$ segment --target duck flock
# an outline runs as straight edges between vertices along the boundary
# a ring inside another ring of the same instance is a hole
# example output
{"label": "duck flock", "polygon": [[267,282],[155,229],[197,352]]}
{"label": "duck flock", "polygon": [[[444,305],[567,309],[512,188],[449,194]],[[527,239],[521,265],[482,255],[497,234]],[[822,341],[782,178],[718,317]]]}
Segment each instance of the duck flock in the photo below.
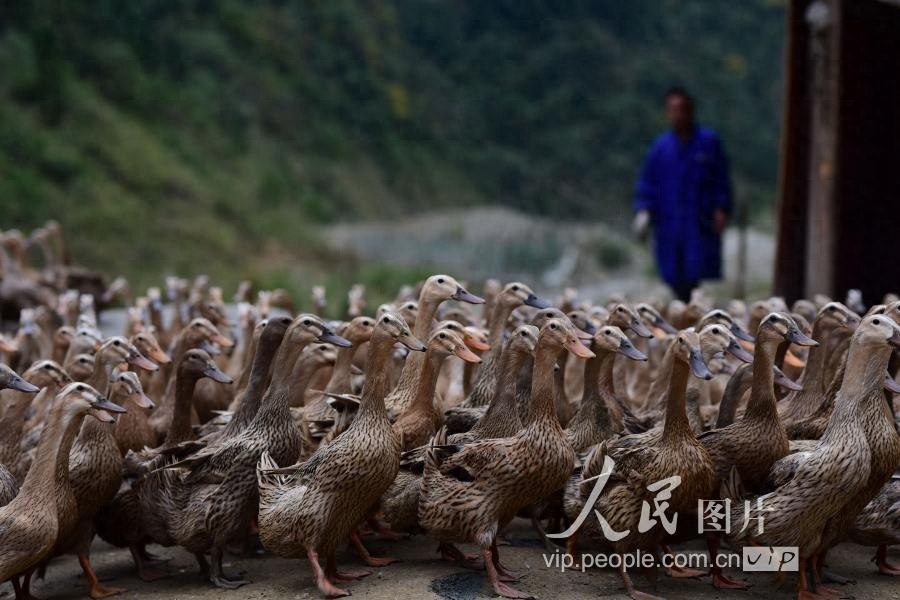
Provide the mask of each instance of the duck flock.
{"label": "duck flock", "polygon": [[[180,546],[195,556],[204,581],[229,590],[248,584],[244,574],[223,569],[223,554],[261,544],[267,553],[307,560],[321,594],[332,598],[350,594],[347,584],[370,571],[338,568],[334,552],[348,543],[368,567],[386,567],[395,559],[369,554],[366,537],[429,536],[441,557],[461,568],[483,570],[494,593],[510,598],[529,598],[512,586],[520,576],[501,563],[498,542],[512,518],[523,517],[548,546],[576,557],[582,551],[670,556],[677,545],[697,539],[709,547],[711,583],[719,589],[742,589],[747,583],[716,565],[720,547],[796,547],[798,598],[834,598],[841,594],[828,585],[841,576],[823,569],[828,551],[846,539],[874,548],[879,573],[900,575],[887,559],[887,546],[900,542],[900,444],[893,401],[900,343],[900,298],[865,307],[857,293],[843,303],[821,296],[787,305],[780,297],[717,307],[699,290],[690,302],[614,298],[598,305],[569,290],[553,302],[540,298],[525,283],[486,281],[479,297],[450,275],[437,274],[399,291],[396,301],[367,311],[363,286],[351,288],[344,321],[324,318],[325,289],[313,288],[311,313],[299,312],[284,290],[257,291],[247,282],[238,287],[233,308],[207,277],[174,278],[134,299],[124,278],[107,285],[102,275],[71,263],[60,225],[49,223],[27,236],[8,230],[0,243],[0,312],[10,325],[0,339],[0,582],[11,582],[17,599],[31,599],[30,581],[58,557],[78,557],[90,596],[98,599],[124,591],[101,582],[91,566],[90,549],[95,537],[130,551],[138,575],[148,582],[167,575],[165,565],[148,552],[147,545]],[[127,308],[123,332],[106,337],[97,324],[105,309],[117,304]],[[717,506],[729,527],[702,529],[705,507]],[[669,575],[684,577],[685,594],[703,573],[669,565]],[[619,571],[629,596],[654,598],[637,589],[624,565]],[[652,589],[658,568],[642,568]],[[458,543],[477,545],[478,554],[464,554]]]}

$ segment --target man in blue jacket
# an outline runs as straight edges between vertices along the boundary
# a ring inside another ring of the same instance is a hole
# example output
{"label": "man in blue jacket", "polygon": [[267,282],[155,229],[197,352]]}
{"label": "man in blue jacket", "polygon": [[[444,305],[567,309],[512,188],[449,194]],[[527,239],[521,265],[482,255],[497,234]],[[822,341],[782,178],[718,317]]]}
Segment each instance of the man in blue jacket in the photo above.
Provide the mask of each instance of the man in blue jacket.
{"label": "man in blue jacket", "polygon": [[655,255],[660,275],[680,300],[689,301],[692,290],[703,280],[721,278],[721,236],[725,229],[731,208],[731,188],[727,162],[720,140],[714,131],[697,125],[694,118],[694,103],[692,97],[682,88],[673,88],[665,94],[665,110],[671,129],[657,138],[644,162],[636,188],[634,230],[641,235],[651,222],[654,228]]}

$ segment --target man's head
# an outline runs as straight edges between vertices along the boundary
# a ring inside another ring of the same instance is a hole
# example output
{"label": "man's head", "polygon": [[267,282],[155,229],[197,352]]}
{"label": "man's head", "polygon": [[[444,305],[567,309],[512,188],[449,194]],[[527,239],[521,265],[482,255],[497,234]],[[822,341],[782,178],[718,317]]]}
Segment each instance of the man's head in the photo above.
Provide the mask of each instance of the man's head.
{"label": "man's head", "polygon": [[679,133],[683,133],[688,131],[693,127],[694,121],[694,101],[690,94],[684,89],[679,86],[668,89],[664,97],[665,103],[666,116],[672,129]]}

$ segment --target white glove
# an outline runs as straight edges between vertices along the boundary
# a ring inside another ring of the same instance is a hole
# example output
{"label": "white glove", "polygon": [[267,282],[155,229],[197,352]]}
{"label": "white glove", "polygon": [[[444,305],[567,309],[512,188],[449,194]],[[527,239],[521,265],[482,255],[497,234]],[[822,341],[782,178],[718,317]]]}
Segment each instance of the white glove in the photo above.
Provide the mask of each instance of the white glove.
{"label": "white glove", "polygon": [[636,238],[643,239],[647,233],[650,223],[650,213],[646,210],[640,210],[635,216],[632,225],[632,233]]}

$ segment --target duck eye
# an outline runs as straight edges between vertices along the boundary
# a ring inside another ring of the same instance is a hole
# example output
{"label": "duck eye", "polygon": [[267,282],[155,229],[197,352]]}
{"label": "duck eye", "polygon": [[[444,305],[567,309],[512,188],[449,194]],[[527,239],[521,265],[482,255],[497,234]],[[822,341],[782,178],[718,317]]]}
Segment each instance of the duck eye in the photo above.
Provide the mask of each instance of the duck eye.
{"label": "duck eye", "polygon": [[388,324],[390,321],[388,317],[386,315],[382,320],[383,323]]}
{"label": "duck eye", "polygon": [[550,328],[554,330],[557,329],[557,325],[555,323],[551,323]]}
{"label": "duck eye", "polygon": [[114,346],[120,346],[120,341],[118,340],[116,340],[113,342]]}
{"label": "duck eye", "polygon": [[620,306],[620,307],[617,308],[617,311],[620,312],[624,312],[624,308]]}
{"label": "duck eye", "polygon": [[303,321],[303,324],[308,326],[309,324],[310,326],[311,322],[309,319],[307,319]]}
{"label": "duck eye", "polygon": [[513,291],[519,291],[519,286],[515,285],[512,288]]}
{"label": "duck eye", "polygon": [[85,387],[81,385],[80,385],[76,387],[77,391],[84,391],[85,389]]}
{"label": "duck eye", "polygon": [[445,339],[446,337],[447,336],[443,333],[442,333],[438,335],[440,339]]}
{"label": "duck eye", "polygon": [[612,333],[613,332],[609,329],[607,329],[603,332],[607,335],[611,335]]}
{"label": "duck eye", "polygon": [[440,278],[436,281],[440,284],[443,284],[445,280],[442,278]]}
{"label": "duck eye", "polygon": [[878,325],[882,322],[877,318],[873,320],[873,324]]}

